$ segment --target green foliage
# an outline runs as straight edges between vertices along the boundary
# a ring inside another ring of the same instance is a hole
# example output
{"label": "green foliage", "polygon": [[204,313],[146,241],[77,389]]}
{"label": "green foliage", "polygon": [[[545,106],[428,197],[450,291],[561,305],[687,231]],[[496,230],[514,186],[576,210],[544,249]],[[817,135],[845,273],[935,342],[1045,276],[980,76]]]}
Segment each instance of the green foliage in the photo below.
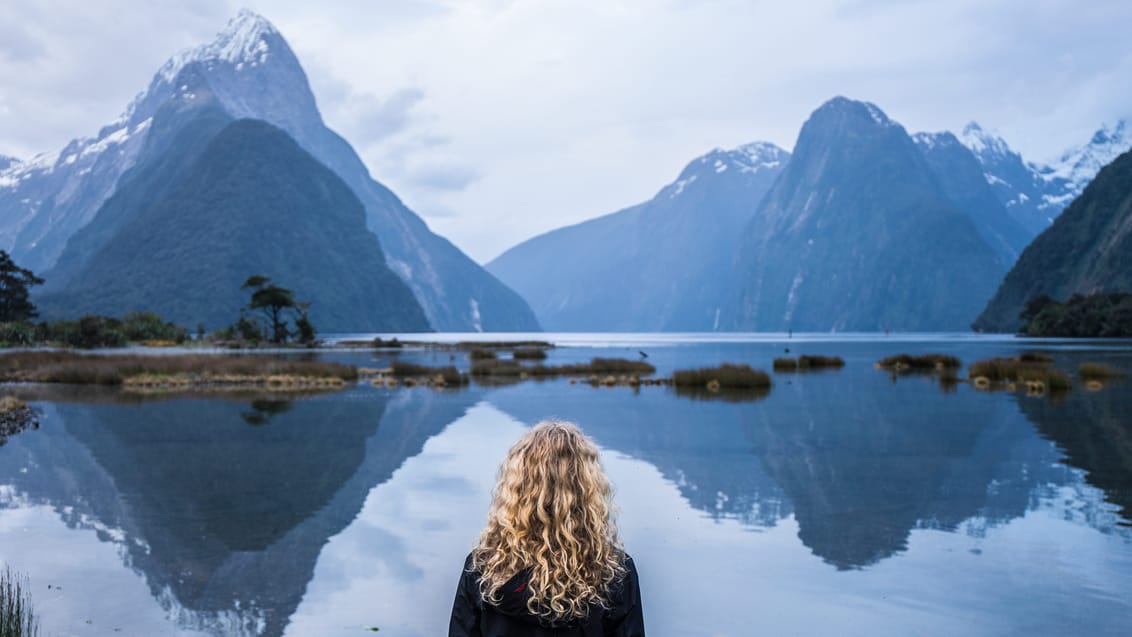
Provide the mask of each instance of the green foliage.
{"label": "green foliage", "polygon": [[150,312],[129,312],[122,319],[122,331],[127,339],[134,342],[155,341],[173,341],[177,343],[183,343],[188,337],[188,330],[171,322],[166,322],[157,314]]}
{"label": "green foliage", "polygon": [[1064,305],[1044,295],[1036,297],[1027,302],[1026,307],[1020,316],[1025,322],[1020,331],[1021,335],[1039,337],[1078,337],[1091,338],[1132,337],[1132,293],[1099,293],[1090,295],[1073,295]]}
{"label": "green foliage", "polygon": [[25,321],[39,316],[35,307],[29,300],[29,287],[44,284],[43,279],[36,276],[29,270],[19,267],[14,262],[6,251],[0,250],[0,322]]}
{"label": "green foliage", "polygon": [[[221,326],[236,320],[240,308],[248,306],[249,290],[240,290],[251,274],[265,274],[294,291],[294,298],[313,302],[309,320],[321,330],[391,332],[427,331],[430,325],[410,289],[387,265],[377,237],[366,226],[366,211],[349,185],[297,145],[285,132],[259,121],[242,120],[202,132],[208,139],[194,156],[182,156],[179,145],[162,162],[145,164],[120,186],[79,237],[69,245],[59,260],[72,264],[67,278],[52,281],[52,288],[36,299],[42,313],[53,318],[73,318],[81,314],[113,314],[135,309],[151,310],[179,324]],[[268,339],[281,340],[282,334],[269,321]],[[95,231],[106,235],[95,241]],[[117,222],[105,217],[114,212]]]}
{"label": "green foliage", "polygon": [[8,322],[6,323],[0,323],[0,345],[7,346],[30,346],[36,342],[36,329],[34,325],[24,322]]}

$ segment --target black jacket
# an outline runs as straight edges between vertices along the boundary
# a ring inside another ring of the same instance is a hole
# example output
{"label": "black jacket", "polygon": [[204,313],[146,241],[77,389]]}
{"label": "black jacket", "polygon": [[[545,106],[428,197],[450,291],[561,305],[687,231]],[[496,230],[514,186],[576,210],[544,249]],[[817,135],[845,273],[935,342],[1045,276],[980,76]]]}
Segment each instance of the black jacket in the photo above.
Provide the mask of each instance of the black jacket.
{"label": "black jacket", "polygon": [[615,583],[609,593],[610,609],[604,609],[595,605],[585,620],[551,627],[529,613],[526,605],[530,595],[528,585],[529,571],[519,572],[501,588],[502,598],[498,605],[484,602],[480,596],[478,575],[471,571],[471,554],[465,562],[456,592],[448,637],[645,637],[638,578],[633,560],[626,555],[626,574],[620,582]]}

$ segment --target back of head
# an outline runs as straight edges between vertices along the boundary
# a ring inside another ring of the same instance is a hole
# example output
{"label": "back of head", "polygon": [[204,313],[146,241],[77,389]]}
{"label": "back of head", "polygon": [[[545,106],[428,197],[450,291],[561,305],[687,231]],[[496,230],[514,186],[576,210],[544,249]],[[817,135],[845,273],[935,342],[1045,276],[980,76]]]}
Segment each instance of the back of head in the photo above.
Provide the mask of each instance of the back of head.
{"label": "back of head", "polygon": [[527,611],[551,624],[585,618],[593,604],[606,606],[608,587],[624,573],[623,556],[612,515],[611,487],[600,464],[596,445],[571,423],[544,420],[513,445],[500,468],[488,521],[472,557],[472,566],[480,575],[481,594],[486,601],[500,603],[502,585],[517,573],[529,569]]}

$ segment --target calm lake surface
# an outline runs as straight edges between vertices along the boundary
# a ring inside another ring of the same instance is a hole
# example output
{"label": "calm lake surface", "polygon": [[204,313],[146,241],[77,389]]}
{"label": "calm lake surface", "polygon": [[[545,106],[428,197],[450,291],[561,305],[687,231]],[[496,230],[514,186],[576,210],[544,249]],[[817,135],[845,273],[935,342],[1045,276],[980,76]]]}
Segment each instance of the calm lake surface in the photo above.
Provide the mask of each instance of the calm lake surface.
{"label": "calm lake surface", "polygon": [[[954,354],[965,362],[1029,350],[1049,352],[1059,368],[1074,374],[1081,361],[1101,361],[1132,373],[1132,342],[1035,341],[964,336],[538,335],[559,344],[548,363],[647,353],[660,372],[730,361],[770,370],[774,356],[805,353],[843,356],[844,370],[806,374],[774,374],[774,389],[758,400],[689,399],[666,387],[596,388],[561,380],[445,391],[359,386],[338,393],[287,400],[241,400],[231,397],[142,400],[107,391],[20,388],[41,413],[41,427],[15,435],[0,450],[0,559],[29,576],[46,635],[358,635],[443,636],[460,567],[485,518],[498,462],[512,442],[537,421],[552,416],[577,421],[602,447],[605,467],[616,487],[622,537],[640,570],[646,621],[650,636],[843,635],[1132,635],[1132,379],[1091,392],[1079,387],[1060,400],[1005,392],[980,392],[963,383],[948,393],[929,377],[893,377],[872,367],[877,359],[897,352]],[[319,356],[371,367],[388,365],[389,353],[334,351]],[[400,353],[406,360],[448,364],[449,352]]]}

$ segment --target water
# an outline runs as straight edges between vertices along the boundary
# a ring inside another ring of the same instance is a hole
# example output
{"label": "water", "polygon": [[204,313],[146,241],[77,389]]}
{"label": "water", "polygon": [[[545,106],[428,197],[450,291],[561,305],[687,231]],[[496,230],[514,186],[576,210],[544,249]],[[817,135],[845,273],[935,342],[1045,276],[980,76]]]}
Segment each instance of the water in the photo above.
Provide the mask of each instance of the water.
{"label": "water", "polygon": [[[226,398],[128,399],[112,391],[22,389],[42,413],[41,428],[16,435],[0,451],[0,558],[29,576],[47,635],[359,635],[376,626],[382,635],[443,635],[459,568],[485,517],[498,461],[511,443],[536,421],[551,415],[578,421],[603,449],[603,462],[617,490],[622,538],[639,565],[649,635],[1127,635],[1132,628],[1132,395],[1123,382],[1093,393],[1078,388],[1062,400],[980,392],[962,384],[949,394],[925,377],[893,379],[871,365],[882,356],[901,351],[951,353],[966,361],[1034,349],[1050,352],[1061,369],[1074,370],[1080,361],[1102,361],[1132,372],[1132,346],[1117,342],[1061,342],[948,336],[624,335],[531,335],[570,345],[553,351],[549,363],[646,353],[662,372],[732,360],[766,368],[782,352],[842,355],[843,371],[777,376],[771,394],[753,401],[691,400],[659,387],[597,389],[560,380],[446,391],[357,387],[339,393],[285,401]],[[393,357],[447,364],[449,352],[337,352],[318,356],[381,367]]]}

